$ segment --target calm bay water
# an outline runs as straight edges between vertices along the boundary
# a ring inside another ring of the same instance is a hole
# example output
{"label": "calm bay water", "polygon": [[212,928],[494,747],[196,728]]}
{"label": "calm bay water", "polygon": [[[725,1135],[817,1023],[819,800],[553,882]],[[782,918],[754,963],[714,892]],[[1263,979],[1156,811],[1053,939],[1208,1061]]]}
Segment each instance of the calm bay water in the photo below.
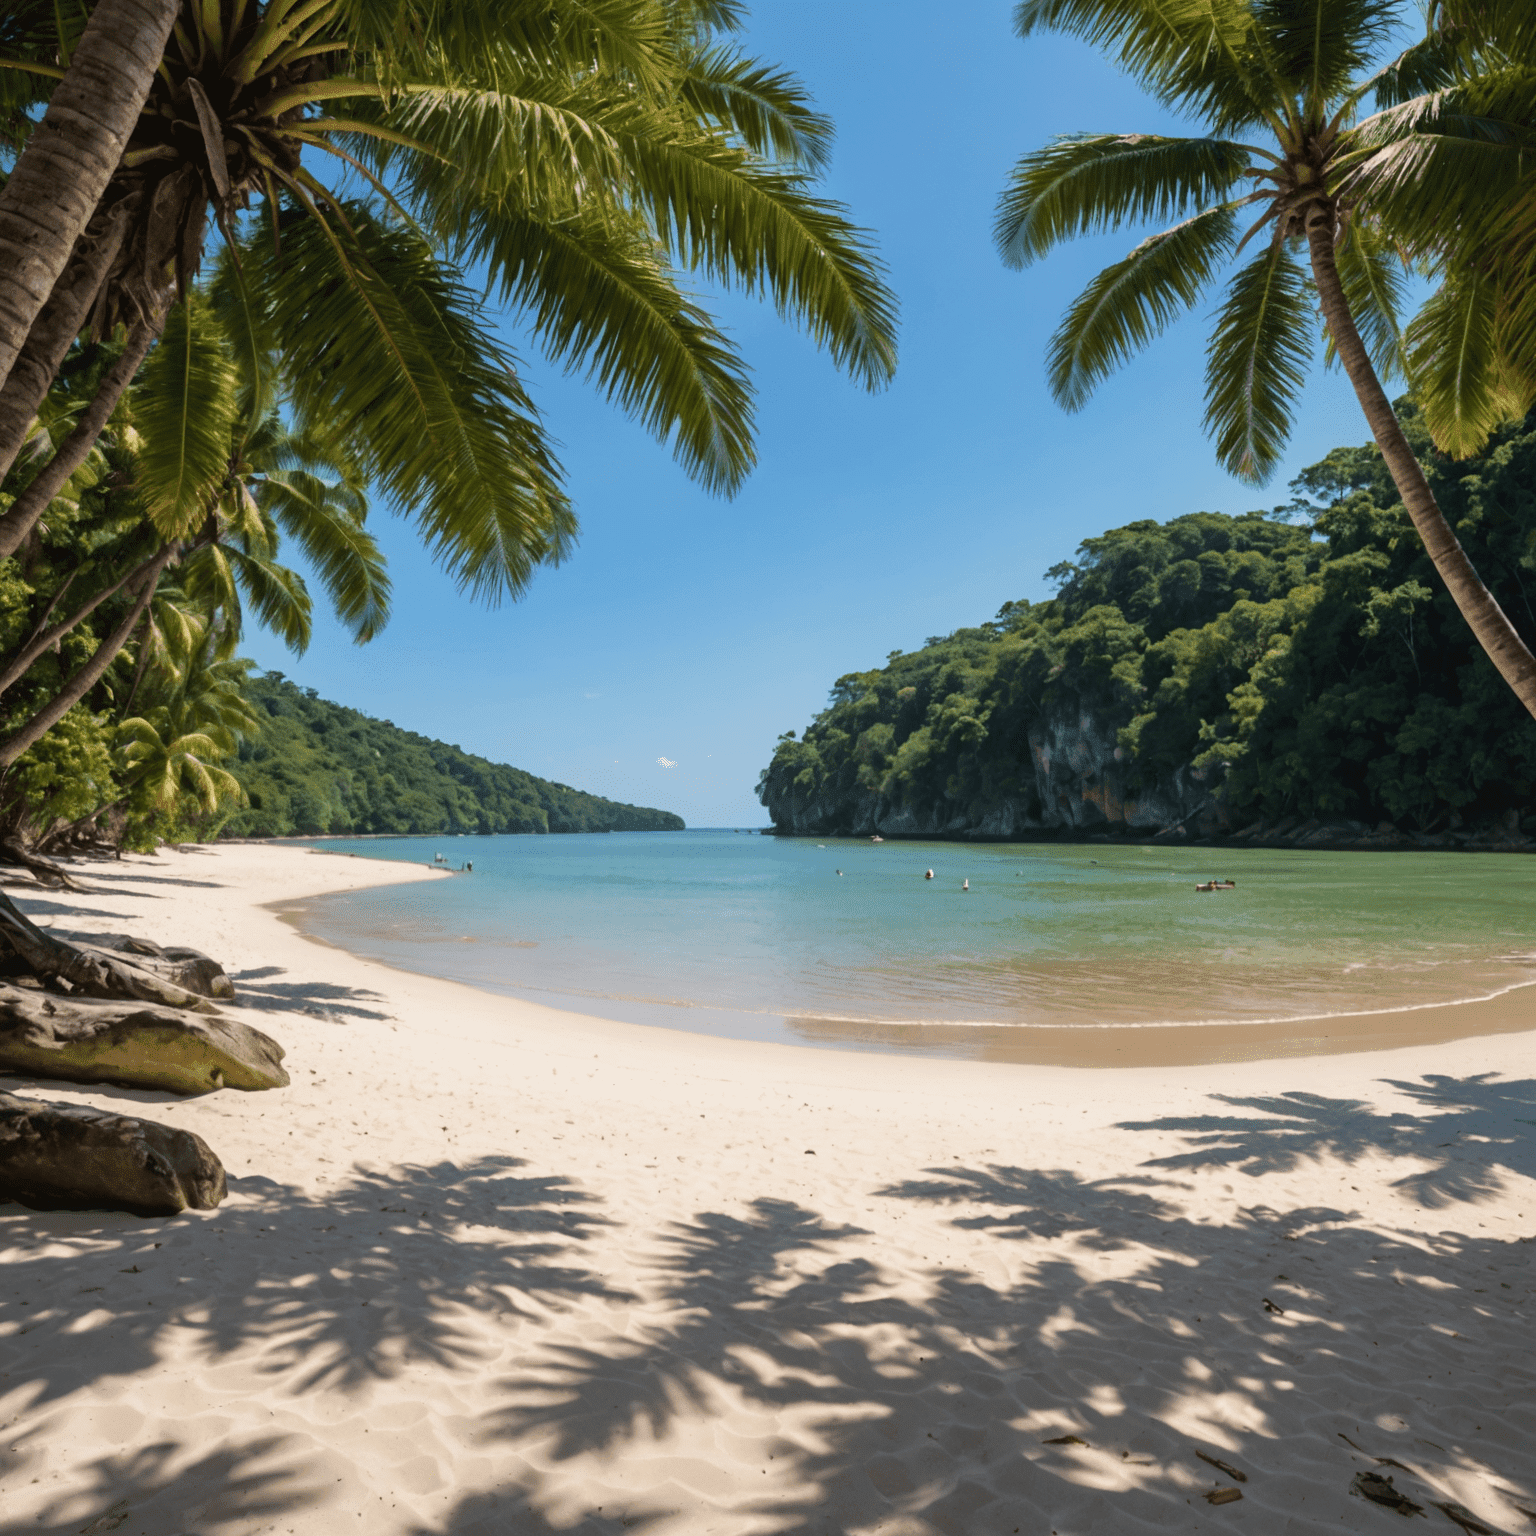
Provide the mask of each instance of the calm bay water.
{"label": "calm bay water", "polygon": [[[448,880],[384,887],[305,902],[296,917],[306,932],[389,964],[600,1016],[733,1036],[843,1046],[881,1043],[881,1026],[942,1025],[957,1027],[1157,1025],[1294,1019],[1482,998],[1536,980],[1536,860],[1511,856],[1385,853],[787,840],[702,829],[683,833],[316,841],[312,846],[363,857],[429,863],[436,851],[475,870]],[[1235,892],[1195,893],[1196,879],[1231,876]]]}

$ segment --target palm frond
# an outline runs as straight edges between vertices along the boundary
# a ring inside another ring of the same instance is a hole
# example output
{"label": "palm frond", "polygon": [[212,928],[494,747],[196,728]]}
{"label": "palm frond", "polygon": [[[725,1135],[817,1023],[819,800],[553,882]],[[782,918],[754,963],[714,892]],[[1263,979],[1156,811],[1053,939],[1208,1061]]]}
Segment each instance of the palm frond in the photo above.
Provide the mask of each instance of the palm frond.
{"label": "palm frond", "polygon": [[352,236],[326,230],[316,217],[295,217],[285,226],[280,257],[259,237],[248,243],[241,257],[285,364],[288,395],[298,426],[321,440],[345,445],[349,456],[415,521],[428,547],[463,588],[491,602],[523,592],[537,565],[559,560],[569,548],[575,523],[560,485],[558,466],[509,356],[478,323],[476,303],[415,231],[384,225],[365,205],[345,205]]}
{"label": "palm frond", "polygon": [[298,544],[326,592],[339,620],[349,628],[356,643],[367,643],[384,627],[389,618],[391,585],[382,551],[333,486],[311,472],[294,469],[269,473],[259,483],[256,494],[262,509]]}
{"label": "palm frond", "polygon": [[675,452],[686,471],[713,490],[734,493],[753,464],[753,390],[737,352],[704,310],[684,297],[642,220],[590,213],[549,223],[510,211],[476,208],[467,199],[460,205],[465,224],[453,242],[467,260],[497,274],[502,299],[517,307],[553,359],[583,373],[659,439],[675,438]]}
{"label": "palm frond", "polygon": [[1432,95],[1451,87],[1465,77],[1469,51],[1462,41],[1436,31],[1398,54],[1364,83],[1361,93],[1372,92],[1378,109],[1399,106],[1423,96]]}
{"label": "palm frond", "polygon": [[1456,458],[1467,457],[1483,448],[1495,428],[1529,408],[1530,390],[1515,395],[1499,343],[1497,286],[1476,270],[1456,266],[1408,327],[1409,365],[1417,403],[1438,449]]}
{"label": "palm frond", "polygon": [[1119,227],[1123,223],[1173,219],[1225,197],[1253,162],[1247,146],[1216,138],[1173,138],[1157,135],[1082,135],[1062,136],[1017,163],[999,203],[994,224],[994,239],[1009,266],[1024,267],[1064,240]]}
{"label": "palm frond", "polygon": [[1222,133],[1273,120],[1280,88],[1256,42],[1254,20],[1249,0],[1020,0],[1014,14],[1016,32],[1023,38],[1046,29],[1077,37],[1097,48],[1159,100],[1192,115],[1206,117]]}
{"label": "palm frond", "polygon": [[1277,465],[1290,432],[1295,404],[1304,387],[1313,349],[1314,306],[1305,273],[1289,254],[1284,243],[1276,240],[1234,275],[1216,321],[1207,352],[1205,425],[1216,444],[1218,459],[1230,473],[1252,484],[1263,484]]}
{"label": "palm frond", "polygon": [[146,361],[133,397],[134,423],[143,441],[137,455],[137,487],[144,511],[166,540],[185,537],[207,517],[229,471],[232,438],[238,411],[238,377],[223,330],[207,302],[199,295],[191,293],[171,311],[160,339]]}
{"label": "palm frond", "polygon": [[834,130],[829,119],[814,110],[803,86],[788,72],[774,69],[722,45],[686,58],[679,82],[681,98],[698,118],[733,136],[755,153],[801,169],[820,170],[827,164]]}
{"label": "palm frond", "polygon": [[637,193],[664,245],[679,261],[745,293],[767,295],[784,316],[794,319],[835,362],[869,390],[886,386],[894,372],[896,357],[896,307],[868,233],[850,224],[843,206],[810,194],[806,176],[759,164],[745,151],[705,138],[626,135],[620,140]]}
{"label": "palm frond", "polygon": [[1314,117],[1324,115],[1330,102],[1347,91],[1354,76],[1373,62],[1391,36],[1399,20],[1399,6],[1392,0],[1253,0],[1252,13],[1271,68]]}
{"label": "palm frond", "polygon": [[[1407,376],[1401,315],[1406,297],[1408,272],[1402,254],[1372,224],[1362,221],[1353,224],[1336,251],[1336,261],[1343,289],[1357,328],[1378,374],[1386,381]],[[1325,339],[1325,360],[1331,367],[1337,356],[1330,336]]]}
{"label": "palm frond", "polygon": [[1079,410],[1100,382],[1146,345],[1196,301],[1234,246],[1236,215],[1229,205],[1207,210],[1144,241],[1123,260],[1102,271],[1070,307],[1048,349],[1048,379],[1053,396],[1066,410]]}

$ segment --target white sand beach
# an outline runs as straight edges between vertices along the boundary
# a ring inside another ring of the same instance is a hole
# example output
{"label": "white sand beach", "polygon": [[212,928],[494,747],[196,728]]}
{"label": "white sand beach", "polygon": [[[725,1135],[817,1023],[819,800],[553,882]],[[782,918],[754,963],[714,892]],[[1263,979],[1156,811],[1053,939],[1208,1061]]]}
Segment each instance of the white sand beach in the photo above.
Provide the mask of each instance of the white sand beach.
{"label": "white sand beach", "polygon": [[0,1207],[0,1532],[184,1536],[609,1533],[1101,1536],[1242,1529],[1265,1536],[1397,1530],[1401,1516],[1351,1491],[1359,1472],[1391,1477],[1440,1531],[1536,1532],[1536,1033],[1511,1033],[1344,1055],[1104,1069],[1014,1065],[749,1044],[583,1018],[384,968],[305,939],[265,904],[434,872],[277,846],[230,846],[81,866],[89,896],[10,888],[25,910],[61,931],[127,931],[207,950],[236,979],[242,1016],[286,1045],[291,1088],[191,1098],[8,1077],[8,1091],[134,1111],[199,1132],[225,1161],[231,1192],[221,1208],[168,1220]]}

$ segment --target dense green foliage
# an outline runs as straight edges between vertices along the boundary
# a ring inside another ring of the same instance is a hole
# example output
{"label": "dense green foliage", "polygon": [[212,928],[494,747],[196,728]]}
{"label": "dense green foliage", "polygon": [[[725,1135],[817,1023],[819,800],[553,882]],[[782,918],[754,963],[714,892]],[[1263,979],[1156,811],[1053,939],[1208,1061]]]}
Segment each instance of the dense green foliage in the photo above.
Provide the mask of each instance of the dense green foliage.
{"label": "dense green foliage", "polygon": [[228,765],[249,796],[249,808],[231,818],[224,835],[258,836],[329,833],[545,833],[684,829],[684,821],[671,813],[609,801],[476,756],[327,701],[273,673],[249,679],[245,693],[262,717],[261,730],[242,742],[238,761]]}
{"label": "dense green foliage", "polygon": [[[1374,447],[1337,450],[1294,482],[1299,502],[1272,514],[1192,514],[1164,524],[1138,520],[1084,543],[1075,563],[1056,567],[1060,596],[1038,604],[1008,603],[994,621],[935,640],[879,669],[843,676],[804,738],[782,737],[758,790],[779,825],[794,825],[798,807],[815,801],[823,829],[853,825],[857,806],[913,812],[933,826],[972,827],[1010,798],[1028,818],[1051,820],[1039,798],[1029,737],[1054,722],[1089,720],[1112,735],[1129,790],[1154,785],[1193,764],[1235,814],[1399,821],[1407,830],[1536,810],[1536,728],[1475,643],[1424,554]],[[1400,407],[1448,517],[1515,625],[1536,636],[1536,415],[1499,433],[1477,457],[1456,463],[1437,456],[1411,407]]]}

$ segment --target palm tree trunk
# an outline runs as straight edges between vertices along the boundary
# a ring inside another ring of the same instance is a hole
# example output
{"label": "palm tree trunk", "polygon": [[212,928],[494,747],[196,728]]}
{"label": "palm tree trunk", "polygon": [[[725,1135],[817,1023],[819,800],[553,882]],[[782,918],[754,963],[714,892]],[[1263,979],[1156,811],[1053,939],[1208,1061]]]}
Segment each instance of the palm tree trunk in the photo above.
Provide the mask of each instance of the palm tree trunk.
{"label": "palm tree trunk", "polygon": [[1318,204],[1307,216],[1307,230],[1312,269],[1329,332],[1397,489],[1431,559],[1479,643],[1530,714],[1536,718],[1536,660],[1471,563],[1444,516],[1405,437],[1358,332],[1338,274],[1335,256],[1335,209]]}
{"label": "palm tree trunk", "polygon": [[0,391],[0,478],[8,473],[27,437],[30,427],[74,340],[86,324],[92,308],[120,248],[132,202],[119,198],[110,211],[99,212],[92,220],[34,324]]}
{"label": "palm tree trunk", "polygon": [[102,604],[124,587],[145,576],[161,557],[158,553],[129,571],[83,604],[69,616],[40,631],[0,667],[0,696],[14,685],[47,650],[76,628]]}
{"label": "palm tree trunk", "polygon": [[10,556],[19,548],[51,501],[85,461],[121,397],[141,365],[159,326],[142,320],[130,331],[124,352],[101,379],[95,397],[54,455],[0,519],[0,560]]}
{"label": "palm tree trunk", "polygon": [[146,100],[179,7],[179,0],[99,0],[74,52],[65,77],[54,90],[44,116],[0,192],[0,383],[7,378],[30,332],[108,186]]}
{"label": "palm tree trunk", "polygon": [[151,601],[163,569],[181,549],[178,542],[165,547],[151,564],[143,579],[139,594],[131,609],[113,633],[103,640],[91,658],[69,679],[56,696],[34,714],[0,744],[0,769],[6,768],[50,729],[93,687],[123,647]]}

